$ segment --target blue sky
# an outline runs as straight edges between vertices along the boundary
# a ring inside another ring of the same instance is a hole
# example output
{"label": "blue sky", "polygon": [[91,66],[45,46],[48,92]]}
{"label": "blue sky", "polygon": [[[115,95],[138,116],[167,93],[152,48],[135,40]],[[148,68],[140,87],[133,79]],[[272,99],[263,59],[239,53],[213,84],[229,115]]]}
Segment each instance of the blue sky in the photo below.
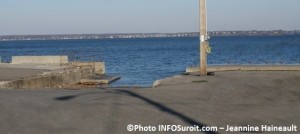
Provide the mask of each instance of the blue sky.
{"label": "blue sky", "polygon": [[[129,33],[174,32],[195,32],[199,30],[198,7],[198,0],[0,0],[0,35],[25,34],[55,34],[106,33]],[[276,29],[291,30],[300,29],[300,0],[207,0],[208,12],[208,26],[210,31],[221,30],[278,30]]]}

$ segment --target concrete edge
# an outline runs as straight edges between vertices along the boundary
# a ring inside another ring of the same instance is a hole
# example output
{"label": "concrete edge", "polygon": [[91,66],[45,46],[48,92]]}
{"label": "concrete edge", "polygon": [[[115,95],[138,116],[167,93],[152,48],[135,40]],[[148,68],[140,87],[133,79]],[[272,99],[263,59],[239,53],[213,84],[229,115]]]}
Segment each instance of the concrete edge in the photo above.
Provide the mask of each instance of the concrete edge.
{"label": "concrete edge", "polygon": [[[218,65],[216,66],[208,66],[208,71],[212,72],[225,71],[300,71],[300,65]],[[192,68],[187,68],[186,71],[188,73],[197,72],[199,71],[199,67],[190,67]]]}
{"label": "concrete edge", "polygon": [[152,88],[155,88],[160,86],[165,82],[180,78],[183,76],[180,75],[174,75],[176,76],[169,77],[162,79],[157,80],[153,83]]}
{"label": "concrete edge", "polygon": [[110,77],[106,77],[98,79],[92,79],[94,78],[88,79],[81,79],[80,82],[82,84],[88,84],[95,85],[104,84],[108,84],[115,81],[120,79],[122,77],[120,76],[112,76]]}

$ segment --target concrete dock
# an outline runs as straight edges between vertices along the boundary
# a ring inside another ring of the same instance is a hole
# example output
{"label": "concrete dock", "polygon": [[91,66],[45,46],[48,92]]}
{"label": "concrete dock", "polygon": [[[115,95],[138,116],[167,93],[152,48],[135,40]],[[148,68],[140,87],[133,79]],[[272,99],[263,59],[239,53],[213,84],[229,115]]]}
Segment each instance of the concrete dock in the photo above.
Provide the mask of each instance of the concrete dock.
{"label": "concrete dock", "polygon": [[[0,125],[1,133],[20,134],[41,134],[39,133],[49,134],[53,133],[60,134],[80,134],[84,133],[93,134],[103,134],[112,133],[116,134],[144,133],[142,132],[131,132],[126,129],[129,124],[145,126],[172,125],[178,125],[189,126],[198,125],[199,127],[208,126],[226,127],[226,125],[236,126],[255,125],[266,125],[289,126],[294,125],[300,128],[300,71],[226,71],[224,72],[218,72],[213,76],[200,77],[191,75],[180,76],[164,81],[162,85],[156,88],[142,89],[106,88],[94,88],[82,90],[58,90],[54,89],[38,90],[0,90]],[[181,133],[209,133],[213,134],[242,133],[248,134],[259,133],[277,133],[296,134],[300,131],[294,132],[228,132],[218,129],[218,132],[178,132]],[[152,132],[155,133],[175,133],[173,132]]]}
{"label": "concrete dock", "polygon": [[83,79],[88,79],[95,75],[105,75],[105,66],[104,62],[68,62],[68,56],[12,56],[12,63],[0,63],[0,89],[30,89],[58,87],[64,87],[73,85],[79,83]]}

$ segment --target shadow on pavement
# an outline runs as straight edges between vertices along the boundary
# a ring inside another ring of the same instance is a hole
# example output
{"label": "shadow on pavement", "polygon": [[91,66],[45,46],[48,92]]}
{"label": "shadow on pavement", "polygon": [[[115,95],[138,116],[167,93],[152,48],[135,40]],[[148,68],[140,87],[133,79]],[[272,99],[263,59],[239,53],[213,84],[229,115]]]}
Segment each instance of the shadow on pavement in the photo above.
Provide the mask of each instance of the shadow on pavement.
{"label": "shadow on pavement", "polygon": [[[141,100],[153,106],[162,111],[177,117],[188,124],[194,126],[192,125],[196,125],[200,128],[207,126],[209,125],[204,124],[193,119],[174,110],[164,105],[138,94],[131,91],[125,90],[115,89],[117,90],[112,90],[104,93],[111,93],[127,95]],[[102,92],[96,92],[98,93],[93,92],[95,93],[83,93],[75,95],[71,95],[67,96],[56,97],[55,100],[62,101],[67,101],[84,95],[97,94],[98,94]],[[219,134],[216,132],[211,131],[209,132],[204,132],[202,133],[211,134]],[[107,91],[106,89],[105,91]]]}
{"label": "shadow on pavement", "polygon": [[[191,125],[196,125],[200,127],[201,128],[205,126],[209,126],[208,125],[201,123],[193,119],[178,112],[159,103],[149,99],[136,93],[126,90],[119,90],[117,91],[122,92],[127,94],[131,96],[139,99],[145,101],[143,102],[148,102],[146,103],[153,105],[151,106],[155,106],[158,109],[164,112],[166,112],[172,115],[177,117],[183,121]],[[217,132],[205,132],[203,133],[210,134],[217,134]]]}
{"label": "shadow on pavement", "polygon": [[105,92],[95,92],[85,93],[81,93],[74,95],[69,95],[57,97],[53,98],[58,101],[68,101],[76,98],[81,96],[88,95],[96,94],[103,93],[109,93],[120,94],[122,93],[118,92],[111,90],[112,91],[105,90],[101,90]]}
{"label": "shadow on pavement", "polygon": [[57,97],[54,99],[61,101],[65,101],[70,100],[76,97],[78,97],[78,95],[70,95],[68,96]]}

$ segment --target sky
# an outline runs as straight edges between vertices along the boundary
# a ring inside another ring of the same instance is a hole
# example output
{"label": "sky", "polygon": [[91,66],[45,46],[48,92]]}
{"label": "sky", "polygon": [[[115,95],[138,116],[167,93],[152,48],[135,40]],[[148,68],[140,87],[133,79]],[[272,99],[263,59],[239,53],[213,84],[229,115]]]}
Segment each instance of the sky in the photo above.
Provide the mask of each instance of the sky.
{"label": "sky", "polygon": [[[38,34],[91,34],[114,33],[164,33],[187,32],[199,32],[199,0],[0,0],[0,35],[15,35]],[[208,22],[208,27],[209,31],[252,30],[300,30],[300,0],[207,0]]]}

